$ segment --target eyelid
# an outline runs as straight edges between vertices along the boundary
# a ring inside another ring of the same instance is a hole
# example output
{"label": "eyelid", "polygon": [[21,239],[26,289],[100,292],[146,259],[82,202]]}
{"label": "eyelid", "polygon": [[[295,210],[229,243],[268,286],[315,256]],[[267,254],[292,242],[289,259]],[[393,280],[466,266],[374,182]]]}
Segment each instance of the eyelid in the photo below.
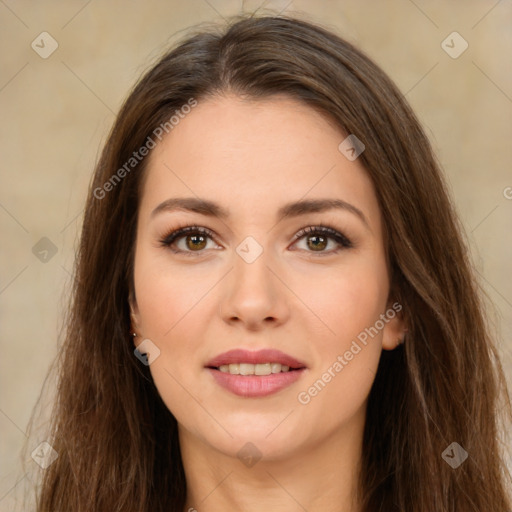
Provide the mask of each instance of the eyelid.
{"label": "eyelid", "polygon": [[317,225],[308,226],[300,230],[294,235],[294,239],[298,240],[309,234],[314,234],[318,233],[335,240],[338,244],[343,246],[349,248],[353,247],[353,242],[343,233],[336,229],[328,225],[320,224],[315,224]]}
{"label": "eyelid", "polygon": [[[185,225],[187,226],[178,227],[173,229],[161,238],[160,242],[162,246],[170,248],[170,245],[179,239],[183,237],[189,233],[193,234],[198,233],[202,234],[210,238],[215,241],[216,235],[213,231],[205,227],[196,225]],[[172,251],[178,253],[187,252],[191,253],[192,251]]]}

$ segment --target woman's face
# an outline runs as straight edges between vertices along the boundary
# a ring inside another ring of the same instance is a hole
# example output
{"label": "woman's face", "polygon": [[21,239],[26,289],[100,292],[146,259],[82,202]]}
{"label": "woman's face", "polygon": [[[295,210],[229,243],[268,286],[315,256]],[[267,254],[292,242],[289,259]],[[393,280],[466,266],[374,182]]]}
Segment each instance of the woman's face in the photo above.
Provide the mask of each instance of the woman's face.
{"label": "woman's face", "polygon": [[[150,352],[150,373],[163,400],[179,423],[180,434],[233,456],[249,441],[268,460],[311,448],[333,435],[362,430],[366,400],[373,382],[382,348],[392,350],[403,333],[397,305],[389,297],[389,276],[385,256],[381,215],[371,180],[353,152],[338,149],[345,136],[316,111],[292,98],[279,97],[251,102],[231,95],[199,102],[150,153],[139,211],[134,272],[133,328],[139,335],[134,342]],[[171,241],[170,233],[186,226],[198,226],[204,232],[188,231]],[[338,207],[321,206],[323,202],[338,202]],[[171,201],[187,199],[179,208]],[[328,226],[334,231],[324,233],[321,226]],[[232,350],[242,351],[222,356]]]}

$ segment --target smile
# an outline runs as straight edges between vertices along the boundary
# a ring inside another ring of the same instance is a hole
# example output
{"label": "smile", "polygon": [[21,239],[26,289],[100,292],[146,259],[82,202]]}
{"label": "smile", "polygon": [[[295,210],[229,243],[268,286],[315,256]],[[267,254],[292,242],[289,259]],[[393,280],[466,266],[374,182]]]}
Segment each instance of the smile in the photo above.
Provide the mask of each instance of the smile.
{"label": "smile", "polygon": [[206,364],[205,368],[210,374],[217,385],[235,395],[248,398],[264,397],[275,393],[289,386],[301,378],[307,370],[306,365],[290,355],[274,349],[264,349],[256,351],[250,351],[243,349],[236,349],[220,354]]}
{"label": "smile", "polygon": [[263,363],[259,364],[243,363],[239,364],[235,363],[234,364],[222,365],[216,369],[224,373],[229,373],[232,375],[241,375],[248,376],[253,375],[260,376],[280,373],[283,372],[287,372],[291,370],[289,366],[278,363]]}

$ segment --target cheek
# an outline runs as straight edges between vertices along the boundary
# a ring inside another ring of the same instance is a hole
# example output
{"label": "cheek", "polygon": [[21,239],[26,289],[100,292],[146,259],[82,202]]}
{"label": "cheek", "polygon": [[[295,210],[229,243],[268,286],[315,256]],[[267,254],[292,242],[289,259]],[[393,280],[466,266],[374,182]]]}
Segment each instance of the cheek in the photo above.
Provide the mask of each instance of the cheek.
{"label": "cheek", "polygon": [[149,265],[143,266],[142,259],[139,271],[135,270],[135,285],[141,323],[141,332],[144,338],[148,338],[158,347],[159,355],[150,365],[150,371],[157,390],[170,412],[181,422],[189,418],[191,403],[190,392],[197,393],[191,384],[191,367],[198,363],[194,355],[199,353],[207,324],[206,313],[203,309],[207,301],[203,302],[201,298],[210,287],[205,287],[204,283],[196,283],[183,275],[159,271],[157,267]]}
{"label": "cheek", "polygon": [[389,288],[386,268],[379,258],[354,258],[352,264],[336,269],[330,269],[325,274],[307,272],[299,273],[294,288],[300,296],[305,298],[305,302],[311,311],[311,324],[315,323],[319,328],[314,344],[319,353],[330,356],[346,350],[362,331],[373,325],[385,309]]}
{"label": "cheek", "polygon": [[140,328],[142,336],[151,340],[161,350],[158,358],[149,366],[155,383],[166,404],[178,404],[186,397],[180,384],[188,383],[191,366],[198,364],[197,355],[205,338],[210,314],[205,308],[211,308],[211,303],[205,295],[212,286],[191,272],[171,272],[159,265],[142,251],[140,257],[136,262],[134,279],[140,319]]}
{"label": "cheek", "polygon": [[156,339],[166,343],[175,337],[175,333],[181,329],[183,324],[197,325],[201,316],[201,309],[204,304],[201,299],[211,286],[199,273],[192,270],[172,268],[165,260],[165,256],[157,258],[148,251],[141,250],[141,254],[135,265],[135,273],[134,277],[137,301],[141,322],[141,329],[146,337]]}
{"label": "cheek", "polygon": [[322,335],[315,338],[316,363],[297,398],[299,403],[305,407],[304,413],[312,418],[321,416],[326,428],[334,428],[357,412],[365,402],[374,380],[382,348],[382,330],[372,330],[385,310],[389,288],[386,267],[380,260],[372,259],[366,262],[362,260],[345,271],[331,273],[327,286],[322,290],[310,286],[308,297],[316,314],[328,328],[322,329]]}

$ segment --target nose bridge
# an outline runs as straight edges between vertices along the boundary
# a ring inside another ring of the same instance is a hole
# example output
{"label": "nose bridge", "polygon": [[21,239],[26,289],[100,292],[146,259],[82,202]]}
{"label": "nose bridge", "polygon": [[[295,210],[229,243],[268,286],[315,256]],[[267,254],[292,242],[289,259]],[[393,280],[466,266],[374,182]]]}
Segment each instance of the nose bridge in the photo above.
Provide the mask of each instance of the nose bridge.
{"label": "nose bridge", "polygon": [[259,296],[259,300],[266,299],[275,293],[273,280],[275,278],[269,268],[271,257],[270,250],[265,248],[253,237],[248,237],[238,245],[234,259],[234,270],[232,278],[234,292],[243,296],[250,297],[252,296],[255,301]]}
{"label": "nose bridge", "polygon": [[270,250],[262,245],[253,237],[249,236],[238,245],[233,256],[233,270],[227,284],[229,289],[225,295],[221,309],[224,317],[230,319],[235,317],[242,321],[252,324],[256,324],[268,318],[283,320],[286,312],[286,300],[282,284],[274,274],[275,270],[271,270],[275,262]]}

